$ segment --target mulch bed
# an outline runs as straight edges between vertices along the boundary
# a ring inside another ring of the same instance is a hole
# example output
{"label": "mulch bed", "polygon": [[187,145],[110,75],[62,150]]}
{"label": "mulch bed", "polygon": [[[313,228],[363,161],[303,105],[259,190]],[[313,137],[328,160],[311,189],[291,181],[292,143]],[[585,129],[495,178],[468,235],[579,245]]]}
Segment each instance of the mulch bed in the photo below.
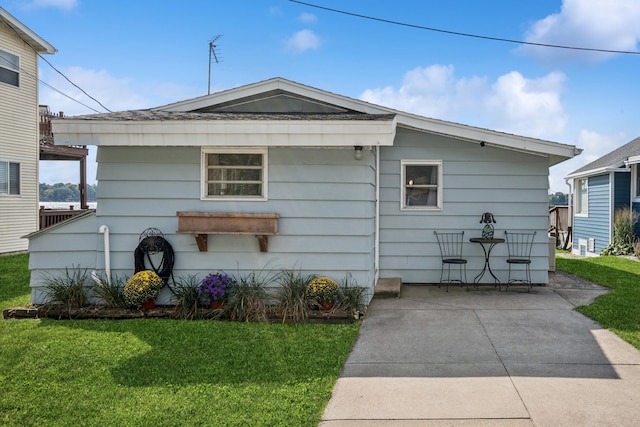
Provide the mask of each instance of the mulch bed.
{"label": "mulch bed", "polygon": [[[68,310],[62,307],[53,305],[42,305],[38,306],[28,306],[8,308],[2,311],[3,319],[51,319],[55,320],[106,319],[129,319],[156,318],[179,319],[180,315],[175,306],[157,306],[151,310],[115,308],[110,308],[103,306],[94,306]],[[311,310],[308,314],[307,323],[352,323],[356,321],[353,314],[343,310],[336,309],[328,311]],[[227,316],[219,310],[203,308],[197,314],[196,319],[229,320]],[[283,318],[272,313],[268,317],[268,321],[274,323],[283,322]],[[291,323],[294,321],[286,319],[284,323]]]}

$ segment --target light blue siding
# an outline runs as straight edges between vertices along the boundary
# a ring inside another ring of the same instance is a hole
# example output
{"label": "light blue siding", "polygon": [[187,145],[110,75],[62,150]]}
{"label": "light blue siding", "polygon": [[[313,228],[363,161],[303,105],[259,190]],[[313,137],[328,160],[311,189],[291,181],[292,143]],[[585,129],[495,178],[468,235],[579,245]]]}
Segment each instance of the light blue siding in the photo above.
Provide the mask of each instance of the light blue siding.
{"label": "light blue siding", "polygon": [[[536,230],[537,235],[533,251],[532,276],[535,283],[548,283],[548,198],[548,172],[547,159],[527,154],[452,140],[444,137],[399,128],[394,147],[383,147],[381,153],[381,186],[380,277],[401,277],[405,283],[434,283],[440,279],[440,265],[439,250],[433,231],[465,231],[465,238],[480,237],[482,225],[479,221],[483,212],[492,212],[497,220],[495,227],[496,237],[504,237],[504,230],[515,231]],[[441,211],[400,211],[401,177],[400,163],[402,159],[443,160],[443,205]],[[472,280],[482,268],[484,261],[481,247],[469,242],[464,244],[463,255],[469,259],[467,279]],[[491,264],[500,280],[507,280],[506,245],[499,245],[494,249]]]}
{"label": "light blue siding", "polygon": [[586,241],[590,239],[595,239],[595,250],[591,254],[599,254],[610,242],[610,228],[612,223],[610,201],[610,174],[602,174],[604,175],[593,176],[588,178],[588,216],[575,216],[573,233],[574,235],[573,244],[574,250],[581,251],[579,244],[581,238]]}
{"label": "light blue siding", "polygon": [[[196,147],[181,148],[159,147],[100,147],[98,153],[98,198],[96,218],[92,224],[94,269],[104,270],[104,254],[98,227],[103,224],[110,228],[111,268],[114,275],[125,276],[132,274],[134,267],[133,252],[138,243],[140,233],[150,227],[159,228],[175,250],[174,276],[197,274],[201,276],[220,270],[242,275],[250,271],[278,271],[282,269],[296,269],[305,274],[324,274],[341,281],[349,272],[360,285],[374,288],[375,192],[375,158],[372,151],[365,150],[364,160],[354,160],[353,149],[316,149],[270,148],[268,158],[268,201],[200,201],[200,149]],[[272,212],[280,214],[278,235],[269,237],[269,252],[261,253],[255,236],[209,235],[208,252],[199,252],[193,236],[175,233],[178,227],[176,211],[247,212]],[[32,240],[34,245],[52,252],[57,249],[46,242],[46,233]],[[76,261],[72,256],[55,260],[63,268]],[[32,280],[32,287],[42,286],[36,273]],[[70,251],[79,251],[80,247],[69,240]]]}

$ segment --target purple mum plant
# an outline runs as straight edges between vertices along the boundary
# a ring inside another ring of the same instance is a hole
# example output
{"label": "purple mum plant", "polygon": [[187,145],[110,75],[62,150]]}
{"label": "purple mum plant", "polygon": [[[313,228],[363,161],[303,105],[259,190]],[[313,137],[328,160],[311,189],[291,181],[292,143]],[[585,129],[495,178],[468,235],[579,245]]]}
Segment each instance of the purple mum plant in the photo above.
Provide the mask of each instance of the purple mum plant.
{"label": "purple mum plant", "polygon": [[205,277],[199,285],[198,288],[198,293],[203,303],[208,304],[212,302],[221,302],[225,300],[229,292],[231,287],[235,281],[233,278],[221,273],[212,273]]}

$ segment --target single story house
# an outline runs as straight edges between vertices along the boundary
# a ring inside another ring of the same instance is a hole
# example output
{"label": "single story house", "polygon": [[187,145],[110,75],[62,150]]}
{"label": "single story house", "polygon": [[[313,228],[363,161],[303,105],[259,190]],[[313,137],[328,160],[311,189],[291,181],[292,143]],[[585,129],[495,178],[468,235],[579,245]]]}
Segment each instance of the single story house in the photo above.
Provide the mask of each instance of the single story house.
{"label": "single story house", "polygon": [[[531,271],[534,283],[548,284],[549,251],[548,236],[548,168],[580,153],[574,146],[493,131],[422,117],[346,97],[280,78],[272,79],[156,108],[56,119],[53,126],[56,145],[97,145],[97,210],[29,236],[32,303],[44,302],[43,275],[73,266],[119,275],[131,275],[134,270],[134,252],[142,232],[150,227],[161,231],[175,254],[174,276],[203,275],[220,270],[236,274],[294,269],[304,274],[321,274],[340,280],[349,275],[360,285],[373,289],[379,278],[401,278],[404,283],[434,283],[440,280],[441,258],[434,231],[465,231],[464,255],[469,259],[468,274],[471,278],[484,268],[483,248],[467,239],[481,236],[481,214],[489,211],[496,217],[496,237],[504,237],[504,231],[536,230],[537,236],[533,247]],[[498,245],[492,253],[492,270],[502,280],[507,280],[506,245]]]}
{"label": "single story house", "polygon": [[567,180],[571,183],[574,195],[573,222],[573,253],[585,256],[598,256],[602,250],[612,242],[613,232],[614,214],[617,210],[632,207],[635,211],[640,212],[640,175],[637,168],[640,163],[640,138],[637,138],[567,175]]}

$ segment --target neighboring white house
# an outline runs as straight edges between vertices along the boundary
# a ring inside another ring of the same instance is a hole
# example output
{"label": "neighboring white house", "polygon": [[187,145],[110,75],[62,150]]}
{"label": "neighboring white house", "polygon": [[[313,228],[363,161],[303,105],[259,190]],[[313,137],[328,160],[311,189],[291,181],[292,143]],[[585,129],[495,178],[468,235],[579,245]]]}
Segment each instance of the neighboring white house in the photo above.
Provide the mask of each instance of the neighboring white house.
{"label": "neighboring white house", "polygon": [[39,141],[38,84],[38,54],[54,54],[56,49],[7,12],[0,6],[0,253],[7,253],[25,251],[28,247],[28,240],[21,237],[38,229],[38,175]]}
{"label": "neighboring white house", "polygon": [[[400,277],[404,283],[434,283],[440,279],[441,258],[433,231],[464,230],[466,238],[480,237],[482,212],[493,212],[497,237],[504,237],[504,231],[534,230],[538,233],[533,250],[531,269],[534,283],[548,284],[548,168],[580,153],[574,146],[481,129],[405,113],[321,90],[280,78],[276,78],[157,108],[57,119],[53,124],[56,145],[97,145],[98,211],[30,235],[32,303],[42,303],[46,298],[42,291],[42,275],[73,266],[104,271],[108,266],[112,275],[127,276],[134,272],[133,252],[143,231],[152,227],[160,230],[176,252],[174,275],[203,274],[220,270],[234,273],[286,269],[326,275],[339,280],[350,273],[359,284],[373,289],[378,278]],[[482,247],[467,241],[463,254],[469,259],[468,274],[471,279],[484,267]],[[492,256],[492,268],[501,280],[507,280],[506,245],[497,245]]]}

